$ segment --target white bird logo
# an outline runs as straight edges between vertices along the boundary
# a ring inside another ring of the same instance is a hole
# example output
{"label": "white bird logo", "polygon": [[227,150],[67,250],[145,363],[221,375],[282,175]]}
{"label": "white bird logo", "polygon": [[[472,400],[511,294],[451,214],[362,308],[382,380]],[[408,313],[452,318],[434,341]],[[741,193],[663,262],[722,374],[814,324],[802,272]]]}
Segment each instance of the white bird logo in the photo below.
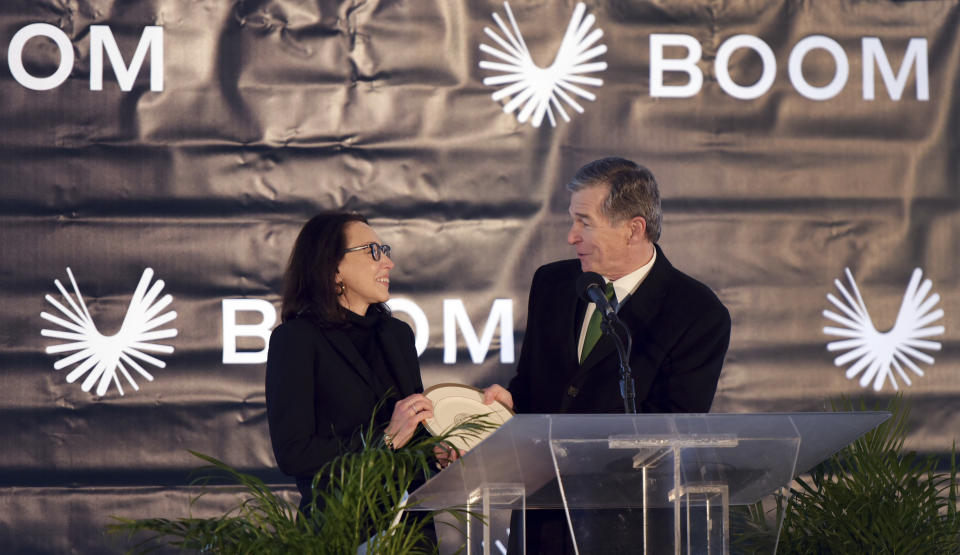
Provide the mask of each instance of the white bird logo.
{"label": "white bird logo", "polygon": [[482,83],[489,86],[504,86],[491,95],[494,101],[510,98],[503,108],[505,113],[512,113],[522,106],[516,118],[522,125],[532,118],[533,127],[539,127],[546,114],[552,126],[556,126],[555,109],[566,122],[571,120],[561,101],[581,114],[585,110],[569,93],[591,101],[596,99],[596,95],[576,85],[599,87],[604,83],[601,79],[583,75],[606,70],[607,64],[601,61],[590,62],[607,51],[606,45],[593,46],[604,35],[601,29],[590,31],[596,20],[592,14],[584,16],[587,7],[582,3],[577,4],[553,63],[548,68],[542,68],[534,63],[507,1],[503,3],[510,24],[509,28],[497,13],[491,14],[504,36],[485,26],[484,33],[499,45],[500,49],[484,44],[479,45],[481,51],[506,63],[485,60],[478,63],[481,68],[501,73],[501,75],[485,78]]}
{"label": "white bird logo", "polygon": [[68,340],[69,342],[46,347],[47,354],[76,352],[57,361],[53,366],[57,370],[79,363],[66,375],[66,381],[71,384],[87,373],[81,387],[87,393],[98,382],[96,394],[102,397],[113,383],[121,395],[125,394],[117,373],[121,373],[134,390],[140,389],[127,367],[131,368],[150,382],[155,378],[134,359],[163,369],[166,363],[143,351],[168,354],[174,351],[173,346],[154,344],[156,340],[171,338],[177,335],[177,329],[155,329],[177,318],[176,311],[169,311],[159,315],[172,301],[172,296],[168,294],[157,300],[165,284],[159,279],[150,287],[154,272],[151,268],[145,269],[131,300],[120,331],[114,335],[106,336],[99,332],[87,308],[70,267],[65,270],[73,287],[76,299],[69,294],[57,278],[54,283],[68,304],[69,309],[49,294],[44,298],[70,321],[42,311],[41,318],[58,326],[64,330],[41,329],[41,336]]}
{"label": "white bird logo", "polygon": [[913,385],[904,367],[921,377],[925,374],[915,361],[919,361],[929,365],[934,363],[934,358],[923,351],[939,351],[942,343],[925,339],[944,333],[945,329],[943,325],[929,326],[944,316],[943,309],[935,308],[941,297],[936,293],[931,294],[932,282],[928,279],[921,281],[923,273],[919,267],[915,269],[907,288],[893,328],[886,332],[880,332],[875,328],[851,271],[846,267],[845,272],[853,294],[837,279],[834,283],[846,302],[831,294],[826,297],[843,315],[827,310],[822,315],[844,327],[823,327],[824,334],[848,338],[830,342],[827,346],[828,351],[847,351],[834,359],[835,366],[842,366],[854,362],[846,371],[846,378],[853,379],[860,373],[860,387],[867,387],[872,380],[874,391],[880,391],[888,377],[895,391],[899,389],[897,375],[908,385]]}

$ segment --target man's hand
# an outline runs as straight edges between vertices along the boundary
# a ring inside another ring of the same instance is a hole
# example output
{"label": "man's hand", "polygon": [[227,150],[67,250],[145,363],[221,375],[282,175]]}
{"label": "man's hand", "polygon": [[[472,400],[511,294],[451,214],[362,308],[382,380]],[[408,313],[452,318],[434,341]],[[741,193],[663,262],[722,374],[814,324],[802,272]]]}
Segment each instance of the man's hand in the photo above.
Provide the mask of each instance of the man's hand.
{"label": "man's hand", "polygon": [[435,445],[433,449],[437,467],[442,470],[459,458],[458,452],[453,447],[446,443],[440,443],[442,444]]}
{"label": "man's hand", "polygon": [[483,389],[483,404],[490,405],[495,401],[499,401],[513,411],[514,405],[512,394],[506,389],[498,384],[494,384]]}

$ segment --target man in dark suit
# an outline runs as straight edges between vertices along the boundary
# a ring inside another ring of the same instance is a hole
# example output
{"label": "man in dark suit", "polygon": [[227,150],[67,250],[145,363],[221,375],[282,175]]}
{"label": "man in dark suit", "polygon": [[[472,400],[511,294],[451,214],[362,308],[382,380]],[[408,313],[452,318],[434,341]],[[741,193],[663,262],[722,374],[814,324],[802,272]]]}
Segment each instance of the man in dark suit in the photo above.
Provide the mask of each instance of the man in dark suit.
{"label": "man in dark suit", "polygon": [[[598,272],[608,285],[608,295],[621,320],[631,329],[633,344],[628,358],[636,385],[636,411],[644,413],[707,412],[711,406],[729,341],[731,324],[727,310],[710,289],[672,266],[658,245],[662,217],[658,186],[650,170],[623,158],[606,158],[584,165],[566,187],[571,193],[569,211],[572,222],[566,241],[575,249],[578,259],[550,263],[536,270],[530,291],[527,324],[516,375],[506,388],[496,384],[485,389],[485,401],[498,400],[522,413],[619,413],[625,410],[619,387],[619,362],[613,339],[603,334],[600,339],[594,305],[578,298],[575,285],[582,272]],[[528,520],[528,552],[563,552],[562,543],[570,544],[563,521],[544,515],[541,522]]]}

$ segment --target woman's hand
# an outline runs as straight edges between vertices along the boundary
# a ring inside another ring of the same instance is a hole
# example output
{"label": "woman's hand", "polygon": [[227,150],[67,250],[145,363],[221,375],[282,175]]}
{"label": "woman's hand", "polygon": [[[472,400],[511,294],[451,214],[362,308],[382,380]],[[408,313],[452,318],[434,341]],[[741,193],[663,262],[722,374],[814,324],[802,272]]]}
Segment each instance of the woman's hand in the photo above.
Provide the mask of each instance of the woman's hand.
{"label": "woman's hand", "polygon": [[433,403],[422,394],[413,394],[397,402],[394,408],[392,416],[385,432],[385,439],[388,445],[395,449],[402,447],[412,438],[418,425],[425,420],[433,417]]}

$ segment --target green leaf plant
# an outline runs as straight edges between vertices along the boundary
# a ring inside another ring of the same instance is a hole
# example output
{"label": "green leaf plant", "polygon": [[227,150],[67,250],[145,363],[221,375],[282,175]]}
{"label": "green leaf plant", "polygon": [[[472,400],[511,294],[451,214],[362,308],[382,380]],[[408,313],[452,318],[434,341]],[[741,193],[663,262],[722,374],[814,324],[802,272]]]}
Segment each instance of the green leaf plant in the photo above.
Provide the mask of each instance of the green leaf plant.
{"label": "green leaf plant", "polygon": [[356,554],[405,554],[436,553],[425,526],[437,512],[451,513],[459,523],[479,516],[457,508],[414,514],[404,511],[405,494],[418,479],[429,477],[437,446],[460,452],[450,441],[451,437],[476,438],[497,427],[481,415],[466,420],[439,436],[416,435],[404,448],[394,450],[384,445],[381,427],[371,421],[361,435],[359,450],[347,451],[323,467],[314,477],[314,500],[304,512],[274,492],[259,478],[238,471],[216,458],[193,451],[189,452],[209,464],[198,470],[204,475],[193,482],[204,491],[191,500],[191,508],[207,491],[212,482],[225,479],[240,486],[242,492],[240,502],[222,515],[209,518],[158,518],[132,519],[113,517],[117,522],[108,526],[108,532],[126,534],[134,553],[143,553],[171,547],[191,551],[236,554]]}
{"label": "green leaf plant", "polygon": [[[949,459],[949,470],[938,469],[940,458],[932,455],[922,456],[904,449],[910,407],[900,394],[896,394],[885,409],[892,413],[891,418],[812,469],[808,475],[797,477],[789,488],[789,496],[781,492],[773,496],[773,506],[767,509],[762,500],[751,506],[731,508],[731,527],[732,549],[736,553],[823,554],[935,554],[960,553],[960,516],[957,511],[958,469],[955,443]],[[830,402],[833,411],[851,411],[856,409],[848,398]],[[867,410],[864,402],[860,401],[858,410]],[[782,525],[777,541],[777,525],[780,521]]]}

